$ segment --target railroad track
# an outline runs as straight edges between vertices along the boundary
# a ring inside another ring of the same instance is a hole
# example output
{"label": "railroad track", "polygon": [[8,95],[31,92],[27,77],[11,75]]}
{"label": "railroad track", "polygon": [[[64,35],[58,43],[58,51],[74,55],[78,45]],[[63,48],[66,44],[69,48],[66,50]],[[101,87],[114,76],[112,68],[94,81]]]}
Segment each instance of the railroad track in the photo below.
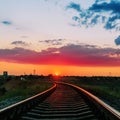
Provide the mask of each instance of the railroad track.
{"label": "railroad track", "polygon": [[[109,108],[109,106],[103,103],[101,103],[102,101],[97,98],[92,98],[91,94],[81,89],[76,86],[68,84],[60,83],[58,84],[57,82],[57,89],[55,85],[54,87],[44,93],[33,97],[28,100],[22,102],[12,106],[13,107],[8,107],[8,108],[1,111],[0,112],[0,120],[45,120],[119,120],[120,118],[120,114],[116,111],[111,108]],[[9,110],[14,111],[12,115],[12,112],[10,115]],[[9,116],[10,117],[5,117],[5,114]],[[31,100],[32,102],[28,104]],[[16,108],[15,110],[15,106],[17,106]]]}

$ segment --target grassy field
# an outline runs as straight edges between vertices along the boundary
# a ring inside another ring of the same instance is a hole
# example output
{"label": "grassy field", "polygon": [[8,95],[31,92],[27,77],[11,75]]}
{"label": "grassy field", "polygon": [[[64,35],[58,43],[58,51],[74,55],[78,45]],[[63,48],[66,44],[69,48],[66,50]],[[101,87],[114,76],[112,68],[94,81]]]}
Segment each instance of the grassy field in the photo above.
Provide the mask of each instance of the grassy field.
{"label": "grassy field", "polygon": [[52,83],[45,80],[40,80],[36,79],[30,80],[23,80],[23,81],[19,79],[11,79],[13,80],[8,80],[10,81],[6,82],[1,86],[0,87],[0,92],[1,90],[0,95],[0,101],[1,101],[11,98],[18,96],[20,96],[24,99],[28,97],[32,96],[49,88],[52,87],[53,84]]}
{"label": "grassy field", "polygon": [[102,99],[106,101],[114,106],[114,105],[118,107],[119,107],[119,111],[120,109],[120,103],[119,105],[120,101],[120,77],[65,77],[61,79],[64,81],[70,83],[72,83],[81,87],[92,93]]}

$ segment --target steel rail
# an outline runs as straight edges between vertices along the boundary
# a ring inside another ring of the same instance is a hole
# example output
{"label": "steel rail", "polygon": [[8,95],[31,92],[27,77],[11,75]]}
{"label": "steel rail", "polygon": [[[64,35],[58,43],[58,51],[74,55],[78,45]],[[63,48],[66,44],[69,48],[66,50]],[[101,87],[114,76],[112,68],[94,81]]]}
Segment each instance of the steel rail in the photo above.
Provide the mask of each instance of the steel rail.
{"label": "steel rail", "polygon": [[[78,108],[78,103],[75,103],[74,109],[76,109],[72,114],[72,110],[70,111],[69,109],[68,111],[66,110],[70,107],[71,109],[71,104],[70,106],[66,106],[64,103],[64,100],[61,104],[57,104],[57,107],[58,106],[64,110],[62,114],[62,111],[57,111],[48,107],[48,105],[45,105],[45,102],[42,103],[46,106],[41,107],[43,108],[39,107],[38,107],[35,109],[36,106],[40,105],[42,101],[46,100],[51,93],[56,89],[56,84],[54,84],[54,86],[47,90],[34,96],[17,103],[5,108],[1,110],[0,111],[0,120],[18,120],[20,117],[21,115],[22,117],[24,112],[25,114],[26,118],[27,117],[26,115],[29,115],[29,120],[30,120],[30,116],[35,116],[40,117],[40,116],[44,118],[50,117],[51,120],[53,116],[54,118],[58,117],[58,116],[62,118],[66,117],[64,116],[69,117],[69,115],[78,117],[77,116],[77,115],[82,119],[80,116],[81,114],[81,112],[78,114],[78,112],[76,111],[83,111],[81,110],[83,109],[79,110],[78,109],[80,106]],[[61,84],[69,86],[79,93],[80,97],[82,94],[82,96],[86,102],[90,107],[95,114],[98,119],[99,120],[120,120],[120,113],[104,102],[97,97],[82,88],[75,85],[63,82],[58,82],[56,83]],[[87,114],[88,111],[82,113]],[[54,104],[56,104],[57,103],[51,102]],[[56,95],[60,93],[55,93]],[[26,114],[27,112],[30,114]],[[76,105],[77,109],[75,108]],[[54,98],[53,96],[52,100]],[[84,116],[83,118],[85,117],[87,116]],[[87,107],[86,110],[88,109]],[[37,114],[40,113],[42,114]],[[67,104],[69,104],[68,102]],[[40,108],[40,112],[39,110]],[[40,119],[42,119],[41,117]],[[81,104],[82,106],[82,103]],[[53,111],[50,111],[51,110]],[[30,111],[32,112],[29,112]],[[67,113],[69,114],[66,114]]]}
{"label": "steel rail", "polygon": [[38,103],[40,103],[42,101],[52,93],[56,88],[56,84],[55,83],[52,87],[38,94],[36,94],[36,95],[26,99],[14,104],[0,110],[0,120],[17,120],[18,117],[23,113],[27,111],[37,104]]}
{"label": "steel rail", "polygon": [[68,83],[62,82],[58,82],[58,83],[71,86],[73,88],[82,94],[85,98],[89,102],[91,106],[99,117],[101,117],[102,114],[102,118],[103,116],[105,120],[120,120],[120,112],[119,112],[113,108],[109,105],[107,104],[103,101],[94,95],[82,88],[78,86]]}
{"label": "steel rail", "polygon": [[68,85],[58,84],[57,83],[57,87],[55,91],[41,103],[35,106],[27,112],[25,114],[21,115],[19,120],[106,120],[104,119],[98,119],[98,118],[94,112],[91,108],[91,107],[84,99],[81,94],[80,94],[75,90],[69,86]]}

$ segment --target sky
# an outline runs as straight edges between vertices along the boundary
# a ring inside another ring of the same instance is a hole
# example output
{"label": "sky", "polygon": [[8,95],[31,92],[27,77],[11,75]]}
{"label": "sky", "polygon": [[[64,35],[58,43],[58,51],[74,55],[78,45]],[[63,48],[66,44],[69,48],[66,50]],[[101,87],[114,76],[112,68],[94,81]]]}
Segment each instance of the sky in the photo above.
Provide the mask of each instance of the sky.
{"label": "sky", "polygon": [[120,0],[59,0],[61,1],[55,0],[0,0],[0,75],[3,71],[7,71],[11,74],[17,75],[24,74],[33,74],[35,70],[37,74],[42,74],[46,75],[49,74],[72,75],[91,75],[89,76],[98,75],[107,75],[120,76],[120,12]]}

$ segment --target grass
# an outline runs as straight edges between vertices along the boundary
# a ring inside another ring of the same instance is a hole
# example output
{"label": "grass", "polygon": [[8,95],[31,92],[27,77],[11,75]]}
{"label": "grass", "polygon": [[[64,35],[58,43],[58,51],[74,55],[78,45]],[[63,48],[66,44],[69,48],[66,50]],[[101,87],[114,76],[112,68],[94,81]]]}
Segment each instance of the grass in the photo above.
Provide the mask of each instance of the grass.
{"label": "grass", "polygon": [[1,87],[3,87],[7,90],[6,91],[4,94],[0,95],[0,101],[1,101],[11,98],[18,96],[20,96],[24,99],[34,95],[43,91],[50,88],[50,86],[51,88],[53,84],[49,82],[46,81],[34,80],[23,81],[19,80],[12,80],[6,83],[6,84]]}
{"label": "grass", "polygon": [[120,108],[119,100],[120,102],[120,77],[70,77],[66,78],[68,77],[64,78],[63,77],[63,81],[77,85],[83,88],[97,96],[113,104],[118,104]]}

